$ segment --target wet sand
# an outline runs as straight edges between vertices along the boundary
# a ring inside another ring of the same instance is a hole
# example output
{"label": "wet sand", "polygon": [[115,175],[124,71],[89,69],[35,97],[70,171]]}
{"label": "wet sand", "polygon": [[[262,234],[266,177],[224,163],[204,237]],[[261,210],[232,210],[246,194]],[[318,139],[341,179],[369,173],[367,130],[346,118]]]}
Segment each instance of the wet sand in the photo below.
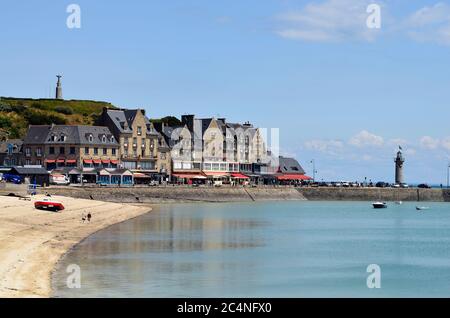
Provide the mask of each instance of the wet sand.
{"label": "wet sand", "polygon": [[[72,247],[91,234],[106,227],[149,212],[151,208],[142,206],[60,197],[52,197],[64,204],[66,209],[60,213],[42,211],[34,209],[34,202],[39,196],[31,201],[20,200],[19,198],[0,196],[0,297],[50,297],[52,292],[51,287],[51,274],[58,260]],[[81,223],[81,215],[88,212],[92,213],[92,219],[90,223]]]}

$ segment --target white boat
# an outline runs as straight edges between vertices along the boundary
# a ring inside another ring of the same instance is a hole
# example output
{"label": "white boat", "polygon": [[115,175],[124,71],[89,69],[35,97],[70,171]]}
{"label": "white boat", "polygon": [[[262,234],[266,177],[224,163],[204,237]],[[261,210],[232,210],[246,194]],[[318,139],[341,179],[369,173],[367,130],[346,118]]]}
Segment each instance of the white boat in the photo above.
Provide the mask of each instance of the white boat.
{"label": "white boat", "polygon": [[404,203],[401,201],[396,201],[395,203],[398,205],[402,205]]}
{"label": "white boat", "polygon": [[378,209],[382,209],[387,208],[387,203],[385,202],[374,202],[373,204],[372,202],[373,208]]}
{"label": "white boat", "polygon": [[420,211],[424,210],[428,210],[431,208],[427,207],[422,207],[416,206],[416,210]]}

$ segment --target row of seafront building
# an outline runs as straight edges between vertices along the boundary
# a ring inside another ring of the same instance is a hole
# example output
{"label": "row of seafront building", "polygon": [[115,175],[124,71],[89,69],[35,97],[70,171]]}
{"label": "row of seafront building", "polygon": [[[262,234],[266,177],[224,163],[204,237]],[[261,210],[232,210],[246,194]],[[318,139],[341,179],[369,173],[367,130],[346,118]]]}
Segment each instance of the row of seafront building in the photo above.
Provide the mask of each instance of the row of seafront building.
{"label": "row of seafront building", "polygon": [[[193,115],[183,115],[180,125],[170,126],[162,122],[151,123],[143,110],[110,109],[104,108],[98,126],[72,126],[62,125],[30,126],[24,140],[13,140],[2,143],[0,150],[0,165],[11,166],[42,167],[48,171],[69,175],[72,183],[91,183],[114,184],[147,183],[151,180],[162,182],[191,183],[207,183],[222,182],[241,183],[245,182],[262,183],[275,183],[298,182],[309,179],[302,168],[295,159],[273,156],[267,148],[263,132],[249,123],[228,123],[225,118],[197,118]],[[131,172],[132,178],[127,178]]]}

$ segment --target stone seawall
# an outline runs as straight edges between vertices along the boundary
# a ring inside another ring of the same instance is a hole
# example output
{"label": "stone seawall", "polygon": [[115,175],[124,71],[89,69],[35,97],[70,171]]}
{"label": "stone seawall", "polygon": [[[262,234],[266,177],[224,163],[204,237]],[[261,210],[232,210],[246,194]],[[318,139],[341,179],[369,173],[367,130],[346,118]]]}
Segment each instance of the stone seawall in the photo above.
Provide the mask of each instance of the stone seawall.
{"label": "stone seawall", "polygon": [[223,187],[219,188],[191,187],[169,187],[144,187],[122,188],[92,188],[70,187],[51,187],[40,191],[56,195],[78,198],[112,202],[129,203],[160,203],[183,202],[232,202],[301,200],[324,201],[420,201],[450,202],[450,190],[430,189],[354,188],[280,188],[237,188]]}
{"label": "stone seawall", "polygon": [[444,189],[414,189],[372,188],[298,188],[298,190],[307,200],[322,201],[320,200],[337,201],[417,201],[440,202],[450,202],[450,190]]}
{"label": "stone seawall", "polygon": [[230,187],[216,188],[172,187],[144,187],[122,188],[89,188],[67,187],[49,187],[41,192],[57,195],[78,198],[112,202],[129,203],[159,203],[182,202],[239,202],[258,201],[281,200],[305,200],[302,194],[294,188],[228,188]]}

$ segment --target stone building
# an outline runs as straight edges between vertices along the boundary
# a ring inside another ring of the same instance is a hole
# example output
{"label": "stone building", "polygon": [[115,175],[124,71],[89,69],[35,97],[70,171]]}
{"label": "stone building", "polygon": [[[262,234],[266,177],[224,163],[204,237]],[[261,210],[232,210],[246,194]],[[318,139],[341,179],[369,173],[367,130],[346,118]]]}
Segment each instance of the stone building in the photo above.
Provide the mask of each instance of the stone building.
{"label": "stone building", "polygon": [[158,139],[159,135],[152,125],[142,109],[128,110],[105,109],[104,108],[100,121],[102,125],[107,126],[111,131],[120,144],[119,153],[122,164],[124,168],[134,171],[153,173],[158,173],[157,167],[158,151]]}
{"label": "stone building", "polygon": [[22,151],[23,141],[19,139],[10,139],[12,140],[7,140],[0,143],[0,166],[8,167],[17,166],[23,165],[22,160]]}
{"label": "stone building", "polygon": [[119,144],[114,136],[107,127],[91,126],[42,125],[36,126],[29,126],[23,145],[23,161],[25,165],[31,165],[42,166],[49,170],[66,167],[93,168],[116,168],[119,163]]}

